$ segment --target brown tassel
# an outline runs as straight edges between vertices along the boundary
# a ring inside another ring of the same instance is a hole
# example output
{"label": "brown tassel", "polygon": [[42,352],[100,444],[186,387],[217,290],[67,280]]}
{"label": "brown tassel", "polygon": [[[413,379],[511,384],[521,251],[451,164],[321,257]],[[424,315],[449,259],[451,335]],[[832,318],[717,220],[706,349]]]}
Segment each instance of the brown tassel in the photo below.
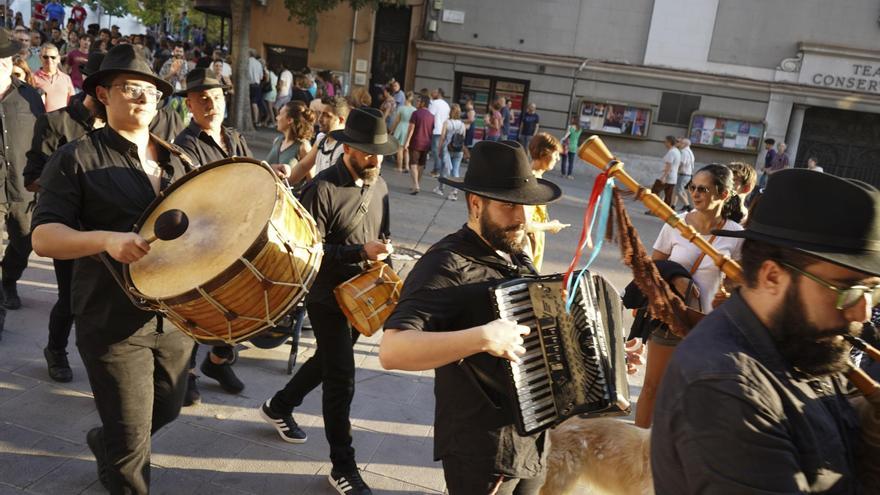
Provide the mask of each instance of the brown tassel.
{"label": "brown tassel", "polygon": [[613,210],[618,223],[617,237],[624,263],[632,269],[635,283],[648,300],[648,312],[652,317],[661,321],[668,326],[674,334],[680,337],[684,337],[690,329],[687,306],[662,277],[643,245],[626,209],[619,190],[615,187],[613,195]]}

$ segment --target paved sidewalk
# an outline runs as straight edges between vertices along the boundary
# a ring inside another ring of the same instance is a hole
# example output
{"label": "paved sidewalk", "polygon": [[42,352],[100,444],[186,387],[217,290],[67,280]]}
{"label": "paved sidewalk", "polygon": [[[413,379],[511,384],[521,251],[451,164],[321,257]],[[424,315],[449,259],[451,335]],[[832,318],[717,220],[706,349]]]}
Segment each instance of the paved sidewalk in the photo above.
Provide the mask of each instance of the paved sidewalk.
{"label": "paved sidewalk", "polygon": [[[203,404],[183,409],[181,416],[153,437],[152,493],[161,494],[335,494],[325,479],[330,467],[320,411],[321,392],[317,389],[294,414],[309,436],[307,444],[286,444],[261,420],[257,408],[288,380],[285,369],[289,346],[264,351],[244,344],[234,369],[247,386],[240,396],[225,394],[211,379],[199,378]],[[0,347],[0,494],[104,494],[96,478],[94,459],[85,444],[85,433],[99,423],[85,373],[71,337],[70,355],[75,381],[61,385],[49,380],[41,350],[46,343],[48,314],[57,294],[51,260],[33,256],[19,288],[24,308],[9,312]],[[440,465],[432,461],[433,425],[433,373],[389,372],[381,369],[377,357],[379,334],[356,345],[357,383],[351,417],[358,462],[375,494],[443,493],[445,488]],[[387,165],[383,172],[391,192],[393,240],[398,247],[414,248],[417,253],[459,227],[466,219],[465,201],[451,202],[430,193],[437,181],[425,176],[420,196],[408,196],[409,178]],[[549,239],[545,272],[562,271],[567,265],[580,232],[580,221],[594,174],[581,164],[576,181],[564,181],[554,171],[546,176],[562,185],[567,196],[551,208],[551,215],[574,226]],[[621,288],[632,278],[619,261],[617,246],[608,245],[598,259],[597,268]],[[648,249],[660,228],[659,220],[643,216],[640,204],[629,207]],[[271,141],[271,133],[262,132],[250,138],[257,157],[261,157]],[[310,333],[304,333],[298,364],[314,352],[314,340]],[[395,267],[405,274],[413,262],[401,262]],[[199,361],[207,350],[202,345]],[[640,384],[639,376],[630,383]]]}

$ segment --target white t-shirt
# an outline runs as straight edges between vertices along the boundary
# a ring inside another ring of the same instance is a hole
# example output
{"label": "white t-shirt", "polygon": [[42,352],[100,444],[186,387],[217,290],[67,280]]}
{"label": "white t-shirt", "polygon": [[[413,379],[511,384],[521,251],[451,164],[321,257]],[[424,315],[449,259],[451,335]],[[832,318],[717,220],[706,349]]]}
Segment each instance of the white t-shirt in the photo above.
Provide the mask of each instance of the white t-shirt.
{"label": "white t-shirt", "polygon": [[428,109],[429,111],[434,117],[433,135],[441,135],[444,125],[444,124],[449,117],[450,111],[450,106],[443,98],[431,99]]}
{"label": "white t-shirt", "polygon": [[315,159],[314,171],[315,175],[325,169],[329,168],[336,163],[344,151],[343,145],[339,141],[335,141],[331,144],[324,141],[325,133],[319,133],[316,138],[315,145],[317,148],[317,153]]}
{"label": "white t-shirt", "polygon": [[292,73],[288,70],[285,69],[281,74],[279,78],[280,83],[283,88],[284,93],[277,95],[281,98],[289,95],[292,89],[292,84],[293,80]]}
{"label": "white t-shirt", "polygon": [[665,180],[667,184],[676,184],[677,182],[678,169],[681,161],[681,152],[673,146],[667,152],[663,157],[664,169],[665,171],[665,164],[670,162],[671,166],[669,172]]}
{"label": "white t-shirt", "polygon": [[[685,239],[679,231],[668,224],[664,224],[652,249],[669,255],[669,260],[676,262],[683,266],[686,270],[690,271],[697,259],[702,253],[694,244]],[[703,312],[708,313],[712,311],[712,302],[719,288],[721,277],[721,271],[707,254],[702,260],[699,267],[693,276],[694,281],[700,291],[700,300]],[[717,236],[711,244],[715,249],[735,260],[740,259],[743,239]],[[722,228],[726,230],[743,230],[743,227],[729,219]],[[677,216],[683,220],[687,214],[683,213]],[[702,236],[707,242],[713,236]]]}
{"label": "white t-shirt", "polygon": [[250,57],[248,61],[248,66],[249,84],[260,84],[263,76],[263,67],[259,60],[254,57]]}
{"label": "white t-shirt", "polygon": [[221,73],[220,75],[224,77],[230,77],[232,76],[232,72],[231,65],[224,61],[223,60],[221,69]]}
{"label": "white t-shirt", "polygon": [[692,175],[695,161],[695,157],[690,147],[687,147],[681,150],[681,160],[678,172],[678,175]]}

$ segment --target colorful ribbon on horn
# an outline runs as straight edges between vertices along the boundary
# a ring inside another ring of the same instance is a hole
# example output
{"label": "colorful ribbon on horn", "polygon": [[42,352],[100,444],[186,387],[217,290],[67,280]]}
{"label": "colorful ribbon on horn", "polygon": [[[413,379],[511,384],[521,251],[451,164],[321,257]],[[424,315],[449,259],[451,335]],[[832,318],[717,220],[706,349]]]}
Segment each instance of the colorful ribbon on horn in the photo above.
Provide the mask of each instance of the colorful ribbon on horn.
{"label": "colorful ribbon on horn", "polygon": [[[566,302],[566,309],[570,310],[575,297],[574,289],[598,255],[603,245],[611,209],[611,201],[613,193],[614,180],[608,178],[607,174],[603,173],[596,178],[584,218],[584,226],[576,253],[563,279],[564,286],[568,291],[568,298]],[[586,264],[579,272],[576,278],[572,281],[570,277],[576,266],[585,245],[591,247],[591,252]],[[598,239],[593,243],[593,232],[597,221]]]}

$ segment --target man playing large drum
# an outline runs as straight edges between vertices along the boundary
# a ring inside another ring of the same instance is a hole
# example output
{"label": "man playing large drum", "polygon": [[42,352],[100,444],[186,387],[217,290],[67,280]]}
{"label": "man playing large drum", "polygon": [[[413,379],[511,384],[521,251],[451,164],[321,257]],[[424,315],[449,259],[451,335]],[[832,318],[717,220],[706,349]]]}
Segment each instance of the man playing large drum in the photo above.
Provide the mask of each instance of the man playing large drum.
{"label": "man playing large drum", "polygon": [[138,50],[125,43],[110,50],[98,70],[84,81],[84,90],[105,105],[108,125],[62,147],[52,156],[41,177],[42,192],[34,214],[33,247],[39,255],[59,259],[76,259],[73,280],[73,308],[79,351],[86,369],[102,425],[87,432],[87,443],[97,459],[100,482],[113,493],[149,493],[150,435],[178,416],[185,389],[185,374],[193,343],[183,334],[164,322],[158,314],[138,309],[115,279],[122,263],[131,263],[145,256],[151,247],[146,240],[131,231],[134,224],[160,192],[192,168],[179,149],[150,134],[148,125],[156,114],[159,98],[172,92],[171,85],[155,76]]}
{"label": "man playing large drum", "polygon": [[351,111],[344,130],[331,132],[332,137],[344,145],[344,153],[334,166],[319,173],[303,191],[302,204],[313,216],[324,244],[324,255],[320,270],[306,298],[306,304],[317,342],[316,354],[303,365],[286,386],[260,407],[261,416],[276,429],[283,440],[292,443],[304,443],[308,437],[292,418],[292,410],[301,404],[306,395],[318,385],[323,384],[322,409],[332,465],[329,482],[342,495],[360,495],[372,493],[359,474],[353,449],[349,413],[355,385],[354,377],[355,367],[352,348],[358,336],[340,309],[333,294],[334,287],[363,271],[365,261],[384,259],[392,250],[391,245],[379,240],[380,236],[389,234],[388,186],[379,175],[383,155],[393,154],[399,145],[388,133],[382,115],[373,109]]}

